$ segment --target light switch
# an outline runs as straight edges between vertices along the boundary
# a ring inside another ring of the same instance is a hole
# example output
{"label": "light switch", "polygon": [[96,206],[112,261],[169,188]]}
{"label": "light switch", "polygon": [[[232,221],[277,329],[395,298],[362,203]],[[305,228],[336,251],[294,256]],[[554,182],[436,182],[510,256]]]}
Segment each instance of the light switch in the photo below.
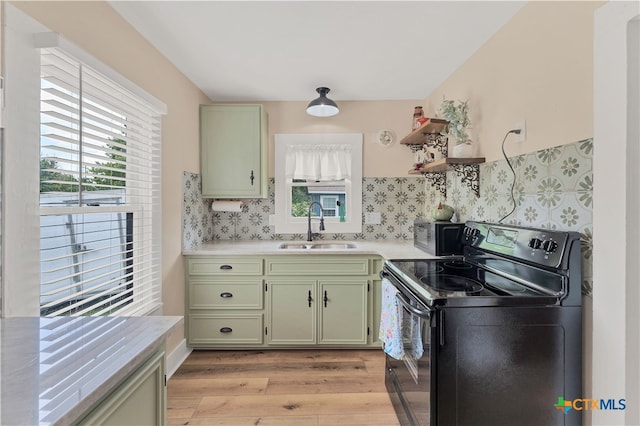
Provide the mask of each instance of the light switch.
{"label": "light switch", "polygon": [[380,212],[372,212],[370,213],[365,213],[365,224],[371,224],[375,225],[380,224],[381,220],[381,216]]}

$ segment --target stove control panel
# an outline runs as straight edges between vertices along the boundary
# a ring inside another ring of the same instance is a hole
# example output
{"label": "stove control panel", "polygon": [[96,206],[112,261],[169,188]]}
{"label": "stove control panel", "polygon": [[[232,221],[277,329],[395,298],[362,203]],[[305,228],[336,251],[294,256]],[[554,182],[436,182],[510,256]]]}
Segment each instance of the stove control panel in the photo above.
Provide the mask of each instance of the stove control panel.
{"label": "stove control panel", "polygon": [[528,228],[508,225],[468,221],[463,232],[464,244],[475,248],[513,257],[550,267],[557,267],[561,264],[565,250],[571,239],[579,239],[579,233],[544,229]]}
{"label": "stove control panel", "polygon": [[535,250],[539,250],[539,249],[543,250],[548,253],[554,253],[558,248],[558,243],[552,239],[544,240],[539,238],[535,237],[530,239],[528,244],[529,248]]}

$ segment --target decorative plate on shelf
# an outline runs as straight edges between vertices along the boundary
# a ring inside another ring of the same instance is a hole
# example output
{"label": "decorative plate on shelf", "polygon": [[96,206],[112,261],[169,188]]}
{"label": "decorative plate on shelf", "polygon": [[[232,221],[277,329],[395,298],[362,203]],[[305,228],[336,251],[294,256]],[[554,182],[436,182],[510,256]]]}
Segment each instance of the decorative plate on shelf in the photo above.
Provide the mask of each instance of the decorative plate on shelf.
{"label": "decorative plate on shelf", "polygon": [[392,145],[395,141],[395,135],[393,131],[389,130],[380,130],[378,133],[377,138],[377,142],[383,146],[388,147]]}

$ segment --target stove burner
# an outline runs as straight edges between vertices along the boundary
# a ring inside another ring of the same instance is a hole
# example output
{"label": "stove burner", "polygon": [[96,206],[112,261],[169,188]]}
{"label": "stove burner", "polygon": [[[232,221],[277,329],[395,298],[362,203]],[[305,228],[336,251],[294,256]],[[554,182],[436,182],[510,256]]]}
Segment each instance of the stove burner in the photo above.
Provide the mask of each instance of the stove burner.
{"label": "stove burner", "polygon": [[424,284],[438,291],[445,292],[471,294],[480,292],[483,288],[482,284],[475,280],[469,278],[447,274],[437,274],[433,275],[427,275],[420,278],[420,281]]}
{"label": "stove burner", "polygon": [[416,266],[416,270],[417,274],[421,275],[425,275],[438,273],[443,271],[445,269],[441,266],[434,263],[421,263]]}
{"label": "stove burner", "polygon": [[444,263],[445,267],[451,268],[454,269],[469,269],[473,268],[473,266],[463,261],[448,261]]}

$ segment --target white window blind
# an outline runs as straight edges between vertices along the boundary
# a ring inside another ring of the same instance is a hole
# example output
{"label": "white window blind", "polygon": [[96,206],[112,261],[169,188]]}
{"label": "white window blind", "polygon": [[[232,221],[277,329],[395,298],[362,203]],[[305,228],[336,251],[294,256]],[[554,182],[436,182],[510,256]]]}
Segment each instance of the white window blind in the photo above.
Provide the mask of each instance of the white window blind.
{"label": "white window blind", "polygon": [[145,100],[58,48],[42,48],[41,53],[40,222],[41,315],[142,315],[154,309],[161,303],[161,215],[160,161],[161,135],[161,113]]}

